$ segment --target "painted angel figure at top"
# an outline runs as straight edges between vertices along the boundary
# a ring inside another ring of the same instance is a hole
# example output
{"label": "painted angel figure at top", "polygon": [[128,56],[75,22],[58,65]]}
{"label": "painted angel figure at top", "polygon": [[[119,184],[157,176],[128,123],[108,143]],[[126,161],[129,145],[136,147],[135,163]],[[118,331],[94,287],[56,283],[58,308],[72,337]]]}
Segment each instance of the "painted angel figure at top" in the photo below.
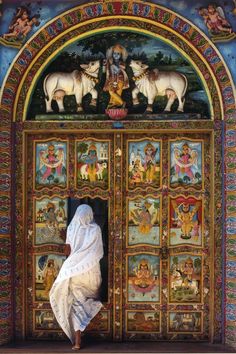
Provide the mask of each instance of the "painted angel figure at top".
{"label": "painted angel figure at top", "polygon": [[13,18],[9,27],[9,32],[4,34],[3,33],[3,38],[9,40],[7,39],[21,40],[25,38],[26,38],[27,34],[31,31],[34,25],[38,27],[39,23],[38,18],[41,16],[37,14],[33,15],[30,19],[30,10],[23,6],[18,8],[16,13]]}
{"label": "painted angel figure at top", "polygon": [[203,7],[199,8],[198,11],[199,15],[203,17],[205,23],[209,31],[212,35],[215,35],[223,33],[228,33],[228,34],[232,33],[232,28],[230,24],[226,19],[225,16],[224,11],[222,7],[218,6],[214,3],[209,3],[211,4],[208,4],[207,8]]}

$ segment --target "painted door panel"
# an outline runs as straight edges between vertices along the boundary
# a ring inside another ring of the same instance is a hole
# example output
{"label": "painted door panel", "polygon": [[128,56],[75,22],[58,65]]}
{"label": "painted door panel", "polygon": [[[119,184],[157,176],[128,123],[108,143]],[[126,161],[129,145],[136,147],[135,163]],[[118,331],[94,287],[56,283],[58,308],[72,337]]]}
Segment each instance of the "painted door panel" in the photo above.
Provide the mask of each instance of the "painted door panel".
{"label": "painted door panel", "polygon": [[126,187],[123,191],[124,208],[123,217],[126,222],[124,233],[124,258],[126,262],[123,267],[123,321],[124,325],[123,338],[127,340],[208,340],[210,333],[210,308],[209,304],[210,298],[209,268],[211,256],[210,231],[210,195],[209,136],[202,134],[160,134],[125,134],[123,146],[124,174],[126,173]]}
{"label": "painted door panel", "polygon": [[109,220],[114,219],[113,213],[114,207],[110,194],[114,189],[113,173],[114,157],[114,136],[107,134],[72,134],[68,136],[57,134],[53,137],[48,137],[47,134],[37,135],[29,134],[27,140],[28,165],[27,170],[27,203],[26,208],[28,228],[27,251],[27,284],[25,289],[27,305],[27,319],[26,328],[28,338],[58,338],[65,337],[58,325],[50,307],[49,298],[49,293],[53,283],[66,257],[64,253],[64,247],[67,226],[72,218],[77,206],[84,202],[91,205],[94,211],[95,219],[102,229],[104,249],[104,256],[101,262],[101,268],[103,281],[102,285],[101,296],[104,306],[102,310],[89,326],[88,331],[94,334],[98,333],[109,339],[112,335],[111,317],[112,313],[112,295],[107,286],[112,283],[112,268],[111,264],[112,244],[109,240],[109,235],[113,233]]}
{"label": "painted door panel", "polygon": [[77,206],[82,203],[88,203],[94,208],[96,222],[102,227],[105,255],[101,263],[103,280],[101,297],[105,307],[93,320],[87,329],[90,335],[119,340],[204,340],[210,339],[211,317],[210,267],[212,258],[211,237],[211,229],[210,140],[207,134],[183,134],[170,131],[166,133],[152,133],[147,131],[140,133],[127,133],[121,132],[88,134],[73,133],[68,136],[58,133],[53,137],[29,134],[27,140],[28,164],[27,177],[27,202],[26,209],[28,229],[27,256],[27,269],[28,279],[26,288],[27,310],[27,337],[32,338],[57,338],[64,337],[51,311],[48,295],[53,282],[65,258],[63,246],[65,240],[66,228]]}

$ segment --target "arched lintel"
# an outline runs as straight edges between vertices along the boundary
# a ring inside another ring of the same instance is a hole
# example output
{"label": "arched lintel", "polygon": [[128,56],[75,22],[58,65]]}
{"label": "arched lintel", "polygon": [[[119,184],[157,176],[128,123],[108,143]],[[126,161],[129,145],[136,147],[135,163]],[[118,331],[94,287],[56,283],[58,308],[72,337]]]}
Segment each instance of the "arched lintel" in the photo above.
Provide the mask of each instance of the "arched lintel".
{"label": "arched lintel", "polygon": [[[5,80],[2,92],[2,108],[7,112],[13,111],[11,115],[15,121],[19,98],[23,98],[21,90],[27,79],[27,75],[33,63],[37,62],[37,58],[41,56],[42,51],[47,48],[61,38],[67,33],[72,31],[76,28],[85,26],[91,23],[103,23],[112,20],[116,20],[129,19],[134,22],[139,23],[139,30],[144,31],[143,24],[148,23],[157,28],[161,28],[176,36],[193,49],[202,61],[208,68],[210,77],[213,79],[220,104],[218,111],[223,120],[226,112],[231,110],[235,103],[235,91],[229,71],[216,47],[212,43],[197,27],[179,15],[170,10],[158,5],[137,0],[130,3],[123,1],[112,1],[112,6],[117,6],[116,13],[110,15],[108,8],[108,3],[102,3],[100,2],[81,5],[69,10],[53,19],[38,31],[25,45],[22,49],[9,70],[9,73]],[[38,50],[36,43],[40,35],[44,36],[49,32],[49,28],[53,29],[59,21],[66,29],[59,32],[51,39],[49,34],[49,43]],[[24,59],[27,50],[33,58],[27,63],[27,67],[24,72],[19,65],[20,61]],[[17,85],[13,85],[10,81],[11,75],[14,70],[21,72],[20,81]],[[6,87],[14,92],[13,98],[10,106],[9,100],[4,102],[4,95]],[[149,12],[147,16],[139,16],[134,13],[138,8],[143,11],[144,6],[148,6]],[[206,52],[207,48],[212,55],[220,65],[215,65],[215,63],[210,61]],[[68,16],[77,16],[77,23],[67,24]],[[96,6],[102,6],[103,12],[96,16],[93,12]],[[224,76],[224,80],[220,80],[219,71],[219,67]],[[202,48],[199,44],[199,40],[205,43]],[[185,25],[187,29],[187,33],[182,31]],[[207,79],[203,80],[205,88]],[[166,14],[169,20],[163,19]],[[195,36],[195,40],[191,40],[191,36]],[[81,17],[79,21],[78,17],[79,13]],[[210,100],[214,103],[214,97]],[[156,10],[156,18],[154,19],[155,12]],[[19,115],[23,118],[23,113]],[[153,35],[152,31],[148,34]],[[134,28],[129,29],[134,31]],[[108,28],[103,29],[108,30]]]}
{"label": "arched lintel", "polygon": [[[27,90],[27,94],[25,100],[23,115],[23,121],[26,120],[27,110],[28,105],[30,101],[30,97],[37,81],[43,71],[48,64],[68,45],[85,38],[91,36],[106,32],[113,31],[127,31],[134,32],[146,35],[150,37],[157,38],[157,37],[174,48],[184,56],[192,64],[200,78],[206,91],[209,100],[211,112],[211,118],[213,118],[213,104],[211,95],[208,86],[207,88],[206,80],[198,67],[191,57],[184,52],[182,48],[173,43],[169,39],[153,33],[144,29],[141,29],[129,26],[122,26],[122,25],[118,27],[116,26],[112,26],[101,28],[96,28],[96,30],[85,32],[78,36],[72,38],[68,41],[59,47],[49,56],[34,76],[29,90]],[[37,60],[48,47],[51,44],[49,43],[37,56],[33,62],[30,65],[19,87],[16,97],[16,103],[14,109],[14,114],[13,116],[15,121],[17,109],[17,103],[19,96],[20,90],[25,80],[27,75],[34,64]],[[216,80],[215,83],[219,97],[221,97],[219,88]],[[205,62],[206,66],[208,66],[209,72],[213,75],[212,71],[208,64]],[[223,104],[221,100],[221,113],[223,117]],[[137,20],[136,18],[129,17],[130,21]],[[167,29],[163,25],[159,24],[159,27]],[[194,46],[187,44],[195,51]],[[204,57],[200,56],[200,60],[204,61]]]}

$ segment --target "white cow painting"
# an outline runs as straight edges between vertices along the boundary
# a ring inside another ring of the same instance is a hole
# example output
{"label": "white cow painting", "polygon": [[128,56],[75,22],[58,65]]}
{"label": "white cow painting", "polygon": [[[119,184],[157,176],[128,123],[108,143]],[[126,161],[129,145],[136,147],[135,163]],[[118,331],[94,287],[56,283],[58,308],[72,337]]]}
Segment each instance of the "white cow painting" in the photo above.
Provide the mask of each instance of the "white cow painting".
{"label": "white cow painting", "polygon": [[64,96],[69,95],[75,95],[77,106],[77,112],[83,111],[82,104],[82,99],[86,94],[91,93],[92,99],[90,105],[96,106],[98,94],[95,86],[99,79],[97,79],[100,65],[100,61],[98,60],[96,61],[92,61],[87,64],[81,64],[80,66],[82,70],[75,70],[70,73],[61,72],[57,72],[49,74],[45,77],[43,86],[44,90],[46,106],[46,112],[48,113],[53,111],[51,106],[52,100],[56,100],[60,112],[65,112],[64,103]]}
{"label": "white cow painting", "polygon": [[[97,180],[103,180],[103,171],[108,167],[106,162],[99,163],[99,161],[96,165],[96,176]],[[80,169],[81,179],[84,180],[89,180],[88,166],[87,164],[83,164]]]}
{"label": "white cow painting", "polygon": [[147,65],[137,60],[131,60],[130,65],[133,71],[134,76],[133,79],[135,83],[135,87],[132,91],[132,97],[134,106],[139,104],[138,93],[140,92],[148,99],[148,104],[146,112],[153,112],[153,102],[157,96],[167,96],[168,101],[164,111],[170,113],[172,105],[177,98],[178,100],[178,107],[177,112],[184,112],[184,98],[187,88],[188,83],[186,76],[180,73],[171,71],[160,71],[157,69],[149,70]]}

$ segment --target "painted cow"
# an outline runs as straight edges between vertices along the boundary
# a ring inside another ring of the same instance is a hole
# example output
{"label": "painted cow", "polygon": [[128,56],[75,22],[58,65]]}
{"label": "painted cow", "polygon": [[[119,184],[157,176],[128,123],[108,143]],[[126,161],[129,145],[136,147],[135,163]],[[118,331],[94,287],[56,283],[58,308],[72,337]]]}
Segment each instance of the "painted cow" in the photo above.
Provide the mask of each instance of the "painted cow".
{"label": "painted cow", "polygon": [[[103,180],[103,172],[107,167],[107,163],[105,162],[101,163],[97,163],[96,166],[96,172],[97,180]],[[83,164],[80,168],[81,179],[83,180],[87,180],[90,179],[91,181],[91,176],[89,174],[88,168],[88,164]]]}
{"label": "painted cow", "polygon": [[178,108],[178,112],[183,112],[184,106],[184,98],[187,88],[187,78],[183,74],[176,72],[169,72],[159,71],[158,69],[148,70],[148,65],[144,64],[140,61],[135,60],[131,60],[130,65],[133,71],[134,75],[133,79],[135,83],[135,87],[132,92],[133,105],[139,104],[138,93],[141,92],[148,100],[148,104],[146,112],[153,112],[153,104],[155,97],[160,96],[167,96],[168,100],[165,110],[167,112],[171,112],[171,107],[177,97],[179,103]]}
{"label": "painted cow", "polygon": [[88,64],[81,64],[80,66],[83,70],[75,70],[71,73],[57,72],[49,74],[45,77],[43,86],[44,90],[46,106],[46,112],[52,112],[52,108],[51,106],[52,100],[56,100],[60,112],[64,112],[64,105],[63,100],[65,95],[75,95],[77,106],[77,112],[82,111],[82,99],[86,94],[90,93],[92,97],[91,105],[96,106],[98,94],[94,87],[98,81],[97,79],[100,65],[100,61],[98,60],[96,61],[92,61]]}
{"label": "painted cow", "polygon": [[105,162],[101,163],[97,163],[97,167],[98,169],[96,173],[98,181],[99,180],[103,180],[103,173],[104,169],[108,168],[107,167],[107,163]]}
{"label": "painted cow", "polygon": [[88,180],[88,177],[89,175],[87,171],[87,164],[83,164],[80,168],[81,179],[84,180]]}

